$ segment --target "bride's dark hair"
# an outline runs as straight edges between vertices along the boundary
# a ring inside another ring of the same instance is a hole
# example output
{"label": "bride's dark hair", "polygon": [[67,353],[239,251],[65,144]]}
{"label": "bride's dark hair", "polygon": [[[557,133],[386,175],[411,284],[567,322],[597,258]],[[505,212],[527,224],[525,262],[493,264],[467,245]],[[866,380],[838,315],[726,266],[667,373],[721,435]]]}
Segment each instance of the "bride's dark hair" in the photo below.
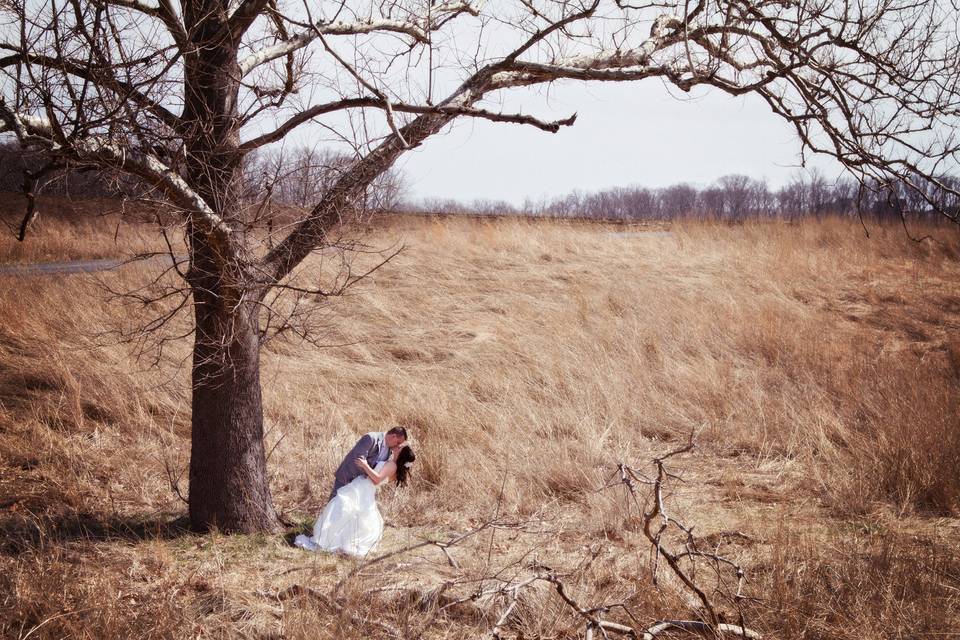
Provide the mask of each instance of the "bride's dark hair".
{"label": "bride's dark hair", "polygon": [[396,460],[397,467],[396,476],[396,480],[399,487],[405,484],[409,473],[408,465],[412,466],[412,463],[415,461],[416,457],[411,447],[409,445],[401,448]]}

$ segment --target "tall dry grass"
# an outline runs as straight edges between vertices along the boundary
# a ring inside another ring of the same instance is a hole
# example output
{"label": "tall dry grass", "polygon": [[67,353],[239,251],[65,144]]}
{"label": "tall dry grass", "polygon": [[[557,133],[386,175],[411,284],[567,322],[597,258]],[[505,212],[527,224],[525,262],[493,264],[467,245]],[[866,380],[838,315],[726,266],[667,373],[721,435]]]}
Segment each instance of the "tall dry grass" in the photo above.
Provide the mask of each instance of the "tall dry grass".
{"label": "tall dry grass", "polygon": [[955,636],[960,596],[953,581],[960,573],[960,558],[949,540],[919,540],[913,535],[893,528],[874,530],[839,528],[826,536],[815,537],[800,533],[786,533],[775,539],[768,554],[754,566],[757,593],[763,593],[763,601],[755,608],[757,616],[784,638],[834,638],[838,640],[852,640],[864,638],[918,638]]}
{"label": "tall dry grass", "polygon": [[159,229],[153,222],[156,217],[155,210],[148,205],[127,203],[109,199],[90,199],[76,200],[63,196],[41,196],[37,198],[36,217],[28,228],[26,241],[20,242],[17,237],[26,207],[26,199],[20,194],[3,193],[0,202],[0,253],[4,264],[18,264],[113,258],[129,258],[137,254],[154,251],[163,251],[166,247]]}
{"label": "tall dry grass", "polygon": [[[504,540],[463,551],[465,568],[539,544],[541,560],[558,563],[599,539],[617,552],[575,585],[582,598],[628,597],[643,616],[683,615],[687,604],[677,593],[651,591],[645,566],[613,557],[645,557],[636,524],[615,496],[594,493],[618,460],[642,460],[696,430],[701,448],[681,463],[688,481],[670,498],[704,534],[743,530],[755,541],[734,550],[754,573],[765,598],[752,612],[763,630],[777,637],[902,637],[952,628],[958,576],[949,558],[957,543],[940,538],[960,510],[960,435],[958,237],[952,229],[933,229],[937,242],[912,243],[898,227],[874,227],[869,239],[851,222],[672,225],[671,236],[624,237],[601,225],[513,220],[490,221],[398,219],[374,231],[366,241],[384,247],[402,239],[407,249],[343,298],[321,303],[324,349],[279,339],[268,344],[262,363],[271,486],[278,506],[294,520],[310,521],[326,499],[333,467],[359,433],[396,422],[410,427],[419,456],[411,491],[382,493],[388,527],[385,549],[425,535],[466,528],[495,509],[547,521],[558,534],[547,541]],[[3,630],[14,637],[44,623],[33,636],[245,634],[335,637],[370,636],[316,603],[302,602],[279,613],[255,593],[300,579],[328,585],[343,568],[334,558],[306,558],[280,541],[194,538],[164,524],[185,511],[168,484],[185,470],[189,448],[185,340],[167,349],[159,367],[133,357],[130,348],[95,336],[137,323],[143,311],[106,302],[105,289],[87,277],[6,278],[0,296],[0,377],[4,551]],[[529,637],[569,637],[576,626],[545,593],[526,601],[513,625]],[[427,634],[438,637],[474,637],[493,622],[472,611]],[[147,264],[101,275],[112,289],[133,288],[151,274]],[[413,603],[385,598],[356,606],[381,608],[392,621],[418,614]],[[923,624],[897,613],[920,607]],[[442,578],[417,575],[425,590]],[[913,561],[936,548],[936,562]],[[891,525],[911,531],[891,538]]]}

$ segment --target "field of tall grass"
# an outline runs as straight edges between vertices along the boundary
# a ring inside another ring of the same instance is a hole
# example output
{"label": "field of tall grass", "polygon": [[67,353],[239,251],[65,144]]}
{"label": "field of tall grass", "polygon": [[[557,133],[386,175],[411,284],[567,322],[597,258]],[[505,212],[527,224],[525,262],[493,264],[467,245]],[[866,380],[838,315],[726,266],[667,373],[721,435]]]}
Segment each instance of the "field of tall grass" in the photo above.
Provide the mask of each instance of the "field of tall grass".
{"label": "field of tall grass", "polygon": [[[475,638],[493,629],[502,606],[479,597],[455,604],[499,576],[547,566],[566,575],[567,590],[581,603],[623,603],[605,615],[638,628],[658,619],[697,617],[695,604],[661,566],[658,588],[651,583],[651,555],[621,486],[602,489],[621,461],[644,469],[651,458],[697,436],[695,451],[670,460],[683,481],[671,481],[667,503],[701,538],[747,569],[747,624],[770,638],[960,638],[960,236],[954,228],[930,228],[931,240],[912,242],[899,226],[868,225],[869,239],[857,221],[672,223],[667,234],[623,234],[624,228],[581,222],[395,218],[366,231],[365,244],[386,248],[402,243],[402,253],[340,298],[315,300],[319,346],[280,336],[264,346],[263,377],[267,446],[275,502],[291,525],[287,536],[195,535],[182,529],[189,444],[189,338],[154,345],[119,339],[158,310],[124,302],[108,292],[136,290],[157,276],[157,265],[141,264],[95,275],[0,275],[0,628],[4,637],[208,637],[363,638],[384,636],[382,622],[408,637]],[[359,434],[395,424],[408,426],[418,458],[410,488],[379,491],[387,528],[380,550],[388,553],[425,539],[444,539],[494,518],[520,520],[522,525],[482,531],[451,550],[449,560],[433,546],[406,552],[351,575],[357,561],[307,554],[288,543],[322,509],[338,461]],[[43,252],[0,239],[0,262],[82,257],[110,255],[162,246],[154,228],[128,222],[95,226],[48,219],[27,240],[51,248]],[[568,638],[583,636],[582,620],[549,589],[529,589],[506,620],[501,637]],[[170,336],[189,332],[189,316],[165,327]],[[324,269],[320,255],[301,278]],[[382,259],[365,253],[355,267]],[[298,597],[277,597],[296,584]]]}

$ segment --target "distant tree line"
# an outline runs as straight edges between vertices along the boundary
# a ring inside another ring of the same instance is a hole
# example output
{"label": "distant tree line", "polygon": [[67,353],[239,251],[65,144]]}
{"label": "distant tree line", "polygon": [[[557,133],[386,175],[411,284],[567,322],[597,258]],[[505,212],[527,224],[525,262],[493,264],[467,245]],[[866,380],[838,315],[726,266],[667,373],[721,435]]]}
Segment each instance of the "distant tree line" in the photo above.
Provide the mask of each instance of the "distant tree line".
{"label": "distant tree line", "polygon": [[[258,202],[268,199],[278,204],[302,208],[311,207],[352,164],[353,156],[326,148],[301,146],[292,148],[268,148],[247,156],[244,169],[248,200]],[[360,197],[357,204],[365,211],[391,211],[399,209],[407,187],[398,169],[390,169],[376,178]]]}
{"label": "distant tree line", "polygon": [[[937,203],[944,211],[955,215],[960,209],[960,200],[944,191],[930,189],[922,195],[900,183],[863,185],[848,179],[828,179],[821,171],[799,172],[784,186],[772,190],[766,182],[743,175],[726,175],[705,188],[683,183],[661,188],[634,186],[619,187],[592,192],[575,190],[565,195],[534,200],[529,198],[519,207],[505,201],[480,199],[465,203],[449,199],[426,199],[410,208],[421,212],[484,215],[515,215],[603,219],[620,221],[688,218],[738,221],[750,218],[778,218],[791,220],[803,217],[860,216],[881,219],[942,217],[931,203]],[[960,187],[960,179],[945,175],[940,181],[946,186]]]}
{"label": "distant tree line", "polygon": [[[590,192],[575,190],[561,196],[526,199],[520,207],[504,200],[478,199],[468,203],[452,199],[427,198],[415,203],[405,199],[407,186],[400,171],[393,169],[380,176],[367,190],[362,204],[366,210],[479,215],[513,215],[634,221],[686,218],[738,221],[750,218],[777,218],[791,220],[803,217],[844,216],[865,216],[873,219],[936,218],[934,203],[951,216],[960,212],[960,199],[944,190],[920,193],[900,183],[862,185],[850,179],[830,179],[818,170],[796,173],[786,185],[771,189],[766,182],[738,174],[726,175],[704,188],[681,182],[661,189],[633,185]],[[269,148],[249,156],[244,165],[245,201],[254,204],[266,201],[286,207],[303,208],[316,200],[349,165],[353,157],[322,147]],[[26,176],[36,176],[33,188],[37,193],[78,197],[111,197],[121,194],[137,196],[134,185],[125,183],[121,177],[92,167],[48,165],[38,154],[26,152],[10,142],[0,142],[0,192],[22,192]],[[940,180],[945,187],[960,188],[960,177],[944,176]]]}
{"label": "distant tree line", "polygon": [[[316,201],[350,164],[352,156],[322,148],[296,147],[271,149],[249,154],[244,163],[244,200],[249,204],[259,204],[266,200],[282,206],[306,208]],[[23,150],[16,143],[0,141],[0,192],[23,192],[27,178],[32,182],[28,187],[38,194],[66,196],[78,198],[113,197],[120,195],[149,198],[149,192],[117,174],[98,168],[74,164],[64,165],[53,163],[38,153]],[[360,202],[364,209],[381,211],[398,209],[406,187],[398,170],[391,170],[378,177],[366,191]]]}
{"label": "distant tree line", "polygon": [[74,165],[69,167],[56,163],[52,163],[37,151],[25,150],[13,141],[0,141],[0,192],[23,192],[26,180],[30,179],[34,183],[28,187],[39,193],[54,195],[72,195],[80,197],[96,197],[109,196],[117,191],[113,179],[101,170]]}

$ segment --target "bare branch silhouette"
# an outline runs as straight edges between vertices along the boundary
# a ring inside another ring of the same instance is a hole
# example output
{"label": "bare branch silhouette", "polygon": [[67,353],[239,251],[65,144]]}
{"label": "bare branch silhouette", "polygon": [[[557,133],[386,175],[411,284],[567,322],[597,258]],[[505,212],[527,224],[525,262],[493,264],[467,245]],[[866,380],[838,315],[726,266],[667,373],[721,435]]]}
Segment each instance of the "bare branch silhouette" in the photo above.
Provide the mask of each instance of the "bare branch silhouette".
{"label": "bare branch silhouette", "polygon": [[[291,280],[307,256],[333,248],[365,218],[371,188],[407,153],[463,116],[556,131],[575,122],[567,113],[555,120],[504,106],[520,88],[547,86],[556,82],[633,82],[656,78],[676,89],[712,88],[732,95],[755,94],[795,130],[805,152],[833,156],[865,189],[909,193],[930,210],[956,222],[958,183],[950,178],[960,156],[957,9],[934,0],[776,0],[665,1],[557,0],[482,3],[463,0],[346,1],[323,7],[266,0],[66,0],[35,5],[13,0],[0,8],[0,133],[51,162],[114,172],[137,187],[129,191],[159,197],[177,209],[189,256],[182,273],[192,304],[194,332],[190,515],[195,527],[217,526],[226,531],[269,530],[278,526],[266,474],[259,369],[262,324],[293,317],[274,294],[285,291],[302,304],[308,291],[336,291],[338,287],[304,287]],[[304,208],[278,226],[267,199],[250,199],[244,171],[251,154],[303,130],[321,132],[348,148],[350,158]],[[744,211],[748,185],[725,184],[731,210]]]}

